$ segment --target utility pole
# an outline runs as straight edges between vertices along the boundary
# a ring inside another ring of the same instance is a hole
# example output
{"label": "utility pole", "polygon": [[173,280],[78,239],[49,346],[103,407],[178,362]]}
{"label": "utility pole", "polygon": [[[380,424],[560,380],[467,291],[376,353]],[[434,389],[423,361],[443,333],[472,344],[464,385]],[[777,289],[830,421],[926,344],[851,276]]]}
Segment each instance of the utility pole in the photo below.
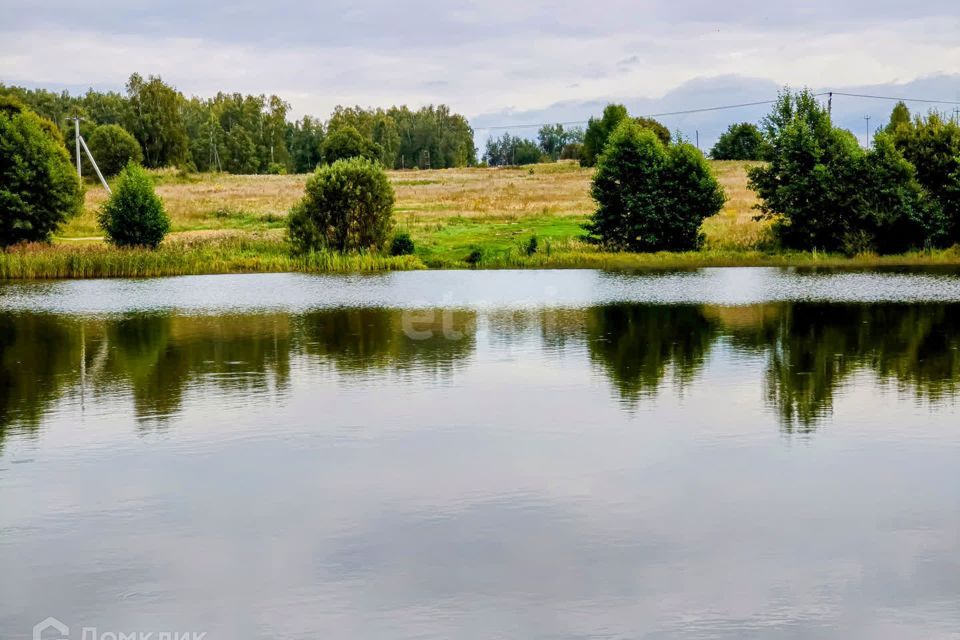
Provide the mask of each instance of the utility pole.
{"label": "utility pole", "polygon": [[832,119],[832,107],[833,93],[832,91],[828,93],[828,119]]}
{"label": "utility pole", "polygon": [[80,134],[79,123],[81,119],[78,114],[72,118],[68,118],[68,120],[73,120],[75,124],[75,135],[76,157],[76,165],[78,177],[82,178],[81,159],[81,151]]}
{"label": "utility pole", "polygon": [[90,161],[97,175],[108,194],[113,194],[107,182],[103,176],[85,141],[81,136],[79,128],[80,117],[77,115],[70,119],[74,121],[75,125],[76,150],[77,160],[77,176],[82,178],[81,161],[81,147]]}
{"label": "utility pole", "polygon": [[699,131],[695,129],[696,146],[698,150],[700,150],[699,139]]}
{"label": "utility pole", "polygon": [[954,117],[954,122],[955,124],[959,122],[960,122],[960,107],[956,107],[953,111]]}
{"label": "utility pole", "polygon": [[867,130],[866,143],[866,147],[869,149],[871,140],[870,141],[871,135],[870,125],[871,115],[865,115],[864,118],[866,122]]}

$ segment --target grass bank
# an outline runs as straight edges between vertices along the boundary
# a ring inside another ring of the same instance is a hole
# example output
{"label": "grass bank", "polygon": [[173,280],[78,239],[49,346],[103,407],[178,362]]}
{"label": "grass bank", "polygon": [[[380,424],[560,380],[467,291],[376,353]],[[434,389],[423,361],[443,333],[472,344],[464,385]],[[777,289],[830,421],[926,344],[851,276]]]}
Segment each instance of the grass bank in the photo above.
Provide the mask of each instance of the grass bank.
{"label": "grass bank", "polygon": [[343,273],[399,270],[469,268],[496,269],[547,268],[555,269],[580,268],[631,270],[745,266],[859,267],[939,265],[960,265],[960,249],[889,256],[864,255],[850,258],[844,256],[809,252],[771,253],[759,251],[711,249],[696,252],[635,254],[603,252],[573,240],[557,243],[547,240],[531,255],[520,245],[501,250],[485,248],[473,254],[470,261],[459,257],[444,260],[433,256],[428,262],[419,256],[392,257],[379,255],[320,253],[297,257],[291,256],[281,234],[257,235],[239,235],[198,236],[167,241],[157,250],[117,249],[98,242],[63,242],[52,245],[27,245],[0,253],[0,279],[29,279],[147,277],[204,274],[272,272]]}
{"label": "grass bank", "polygon": [[[578,240],[594,205],[588,192],[593,171],[568,162],[517,168],[483,168],[388,172],[396,193],[395,217],[398,228],[409,232],[417,245],[416,256],[399,258],[371,255],[318,254],[307,257],[292,257],[282,239],[287,211],[302,195],[306,176],[237,176],[222,174],[182,175],[170,170],[152,173],[172,220],[173,231],[157,251],[115,249],[103,243],[95,215],[106,195],[98,185],[88,185],[84,211],[67,225],[52,245],[33,245],[0,252],[0,279],[125,277],[258,272],[343,272],[435,268],[557,268],[662,269],[713,266],[797,266],[850,267],[932,265],[960,265],[960,251],[953,250],[882,257],[869,255],[852,258],[818,253],[771,253],[770,224],[754,220],[756,197],[747,187],[746,171],[753,163],[717,160],[710,164],[728,195],[723,211],[704,222],[705,250],[685,253],[625,254],[603,252]],[[537,251],[528,256],[526,247],[533,236],[537,237]]]}
{"label": "grass bank", "polygon": [[0,253],[0,279],[106,278],[113,277],[147,277],[204,274],[270,272],[321,272],[330,273],[422,269],[424,264],[415,256],[395,257],[372,255],[342,255],[334,253],[320,253],[299,257],[291,256],[287,247],[280,237],[235,236],[197,237],[184,240],[165,241],[157,250],[113,248],[101,242],[59,243],[52,245],[27,245]]}

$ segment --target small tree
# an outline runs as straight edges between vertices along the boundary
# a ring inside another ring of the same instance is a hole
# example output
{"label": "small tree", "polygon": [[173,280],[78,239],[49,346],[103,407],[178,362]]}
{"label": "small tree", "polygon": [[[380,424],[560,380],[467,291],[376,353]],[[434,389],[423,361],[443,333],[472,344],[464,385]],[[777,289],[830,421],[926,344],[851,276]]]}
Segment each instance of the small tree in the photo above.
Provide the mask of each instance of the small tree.
{"label": "small tree", "polygon": [[96,128],[88,140],[88,145],[93,156],[102,173],[106,176],[114,176],[130,163],[141,164],[143,160],[143,155],[140,146],[135,137],[120,126],[115,124],[108,124]]}
{"label": "small tree", "polygon": [[911,125],[911,114],[904,102],[901,101],[896,104],[891,113],[890,120],[886,128],[886,133],[895,133],[897,129],[903,126],[908,127]]}
{"label": "small tree", "polygon": [[766,160],[770,154],[770,149],[759,129],[751,123],[732,124],[720,137],[712,148],[710,155],[714,160]]}
{"label": "small tree", "polygon": [[68,219],[80,211],[83,201],[82,186],[54,124],[41,118],[16,101],[0,96],[0,247],[27,241],[48,241],[51,235]]}
{"label": "small tree", "polygon": [[634,251],[689,250],[698,248],[702,242],[701,225],[703,220],[719,212],[725,201],[723,190],[712,174],[702,154],[690,144],[664,145],[654,132],[628,120],[616,128],[599,160],[592,186],[592,195],[598,206],[587,229],[592,240],[612,249]]}
{"label": "small tree", "polygon": [[376,162],[363,158],[355,157],[320,167],[307,182],[304,197],[291,211],[288,221],[289,237],[295,251],[301,253],[327,248],[340,251],[382,248],[392,225],[393,189],[382,167]]}
{"label": "small tree", "polygon": [[352,125],[347,125],[330,132],[323,142],[321,148],[324,162],[332,164],[339,160],[357,157],[361,157],[373,161],[379,160],[382,155],[382,148],[365,137]]}
{"label": "small tree", "polygon": [[159,197],[155,194],[152,180],[143,168],[131,162],[121,172],[113,193],[100,211],[99,222],[110,242],[118,246],[141,246],[156,248],[164,238],[170,227],[170,220]]}

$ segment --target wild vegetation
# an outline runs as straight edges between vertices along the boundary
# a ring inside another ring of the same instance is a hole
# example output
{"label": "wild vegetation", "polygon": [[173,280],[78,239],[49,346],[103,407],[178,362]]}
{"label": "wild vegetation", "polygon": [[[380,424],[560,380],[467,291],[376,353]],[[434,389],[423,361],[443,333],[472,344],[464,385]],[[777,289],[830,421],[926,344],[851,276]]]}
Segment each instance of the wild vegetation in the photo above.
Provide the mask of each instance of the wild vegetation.
{"label": "wild vegetation", "polygon": [[121,172],[114,191],[101,209],[98,220],[109,242],[120,247],[144,247],[154,249],[160,244],[170,228],[170,221],[162,202],[155,193],[152,180],[145,170],[135,163],[130,163]]}
{"label": "wild vegetation", "polygon": [[68,219],[79,211],[83,200],[82,186],[59,139],[59,134],[52,123],[39,117],[17,101],[0,97],[0,246],[7,246],[22,242],[46,241]]}
{"label": "wild vegetation", "polygon": [[[5,277],[61,277],[65,275],[130,275],[288,269],[502,267],[668,268],[704,265],[789,264],[903,264],[960,262],[957,250],[960,137],[957,126],[934,113],[915,119],[899,104],[871,149],[861,149],[850,133],[836,128],[809,92],[784,93],[761,129],[736,124],[728,133],[741,151],[758,131],[768,162],[708,160],[654,121],[631,117],[621,105],[611,105],[583,131],[556,125],[542,126],[536,143],[505,135],[490,144],[487,159],[500,167],[435,170],[383,170],[375,167],[406,166],[406,152],[441,140],[435,152],[421,148],[423,166],[475,163],[467,122],[443,108],[371,110],[338,107],[327,123],[308,118],[289,124],[283,101],[222,94],[209,101],[187,100],[157,78],[133,76],[126,96],[91,92],[81,98],[63,97],[67,105],[98,115],[81,123],[90,139],[116,140],[116,159],[141,151],[144,164],[156,164],[185,153],[189,159],[177,169],[131,170],[113,185],[135,206],[119,217],[100,188],[90,188],[82,211],[67,198],[59,202],[45,231],[29,235],[41,227],[3,212],[10,244],[57,238],[54,245],[21,245],[0,254]],[[15,115],[44,133],[44,156],[81,195],[62,142],[70,135],[20,107],[6,107],[6,127]],[[273,175],[246,176],[193,171],[201,138],[207,136],[208,165]],[[64,106],[55,93],[24,92],[48,112]],[[2,187],[14,194],[19,181],[38,173],[6,177]],[[283,175],[319,163],[325,167],[314,176]],[[27,138],[5,135],[3,143],[18,150]],[[161,242],[165,218],[153,215],[161,210],[168,216],[171,237]],[[518,149],[537,163],[515,167]],[[141,136],[135,141],[117,124],[123,122]],[[554,160],[580,153],[580,162]],[[598,169],[585,168],[592,153]],[[104,247],[104,233],[118,248]],[[177,122],[186,130],[185,149]],[[129,183],[139,184],[132,199]]]}
{"label": "wild vegetation", "polygon": [[591,239],[606,248],[638,252],[696,250],[704,243],[701,228],[703,220],[719,212],[726,198],[702,155],[694,146],[684,143],[664,144],[653,131],[627,119],[613,132],[599,160],[591,191],[597,207],[587,227]]}
{"label": "wild vegetation", "polygon": [[301,255],[316,251],[331,250],[341,253],[349,251],[379,251],[384,246],[393,223],[394,192],[382,167],[375,161],[362,157],[351,157],[320,168],[307,180],[304,198],[292,208],[288,221],[289,238],[294,250]]}
{"label": "wild vegetation", "polygon": [[[343,144],[362,145],[365,155],[378,160],[387,168],[442,168],[467,166],[477,163],[472,130],[467,120],[444,105],[428,106],[413,111],[404,105],[377,110],[358,107],[337,107],[326,122],[307,116],[295,122],[289,122],[290,105],[278,96],[230,94],[221,92],[211,98],[187,97],[159,77],[132,74],[123,93],[90,91],[82,96],[0,85],[0,96],[11,96],[57,126],[64,141],[72,150],[73,126],[68,117],[82,116],[81,134],[90,142],[97,129],[108,124],[120,127],[134,136],[141,149],[144,164],[148,169],[173,166],[193,171],[223,171],[240,174],[312,172],[318,164],[344,158]],[[325,140],[332,136],[338,140],[325,146]],[[332,153],[329,158],[324,157],[325,148]]]}
{"label": "wild vegetation", "polygon": [[960,183],[960,174],[956,170],[960,148],[960,131],[956,124],[948,125],[934,115],[910,125],[897,125],[894,133],[877,133],[872,149],[863,149],[851,132],[834,127],[826,111],[808,90],[797,93],[785,91],[764,123],[765,135],[771,146],[770,163],[750,170],[750,186],[758,193],[761,214],[773,222],[774,234],[784,248],[841,252],[851,255],[866,252],[895,253],[911,250],[948,246],[957,240],[953,235],[957,218],[955,194]]}

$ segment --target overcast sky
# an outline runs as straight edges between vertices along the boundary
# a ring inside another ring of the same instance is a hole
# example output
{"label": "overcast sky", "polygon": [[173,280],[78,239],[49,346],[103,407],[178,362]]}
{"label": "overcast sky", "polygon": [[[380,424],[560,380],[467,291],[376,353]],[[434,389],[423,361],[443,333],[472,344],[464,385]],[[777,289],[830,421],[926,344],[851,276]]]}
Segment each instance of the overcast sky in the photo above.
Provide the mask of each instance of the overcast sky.
{"label": "overcast sky", "polygon": [[[114,0],[80,3],[57,0],[0,0],[0,82],[54,88],[121,88],[131,71],[158,74],[187,94],[209,95],[219,90],[279,94],[293,105],[294,113],[326,116],[336,104],[386,105],[443,102],[470,117],[476,126],[521,122],[530,116],[546,120],[581,119],[609,100],[625,101],[633,110],[688,108],[767,98],[781,85],[839,88],[871,87],[899,90],[920,88],[934,98],[960,100],[960,14],[955,0],[896,1],[816,0],[800,3],[747,0],[738,3],[598,0],[577,3],[518,0],[440,2],[381,0],[294,1]],[[754,115],[750,112],[701,119],[705,128]],[[701,126],[689,119],[666,122],[672,129]],[[885,118],[891,105],[873,106],[874,113]],[[848,102],[851,115],[865,108]]]}

